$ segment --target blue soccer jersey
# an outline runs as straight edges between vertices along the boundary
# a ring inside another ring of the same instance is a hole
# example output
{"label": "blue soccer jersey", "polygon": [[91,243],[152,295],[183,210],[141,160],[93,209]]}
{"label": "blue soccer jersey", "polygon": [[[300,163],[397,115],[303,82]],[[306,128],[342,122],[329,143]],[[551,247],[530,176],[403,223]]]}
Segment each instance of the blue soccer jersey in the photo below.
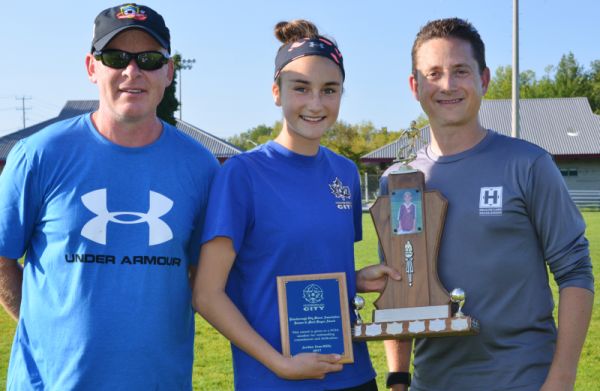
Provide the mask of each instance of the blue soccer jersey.
{"label": "blue soccer jersey", "polygon": [[[227,293],[255,330],[277,350],[281,351],[281,339],[278,314],[276,276],[338,272],[346,272],[349,298],[353,297],[356,291],[354,256],[354,242],[362,238],[360,188],[356,166],[350,161],[321,146],[316,156],[305,156],[294,153],[275,142],[270,142],[252,151],[235,157],[226,163],[215,179],[210,198],[203,240],[208,241],[219,236],[230,237],[237,255],[229,276]],[[342,372],[328,374],[323,381],[314,380],[290,381],[279,378],[266,367],[233,345],[233,359],[236,390],[316,390],[345,388],[362,384],[375,377],[365,343],[353,343],[355,364],[344,365]]]}

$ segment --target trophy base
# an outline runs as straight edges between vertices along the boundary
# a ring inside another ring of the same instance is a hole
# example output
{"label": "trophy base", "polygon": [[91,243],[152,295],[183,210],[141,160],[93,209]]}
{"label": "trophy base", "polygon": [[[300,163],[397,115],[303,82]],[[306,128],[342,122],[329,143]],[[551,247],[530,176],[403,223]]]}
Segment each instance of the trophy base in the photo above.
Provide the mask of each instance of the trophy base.
{"label": "trophy base", "polygon": [[422,320],[410,320],[386,322],[380,322],[357,324],[353,325],[353,341],[359,341],[383,340],[392,339],[407,339],[429,337],[439,337],[465,335],[477,335],[480,329],[478,320],[468,316],[463,317],[458,317]]}

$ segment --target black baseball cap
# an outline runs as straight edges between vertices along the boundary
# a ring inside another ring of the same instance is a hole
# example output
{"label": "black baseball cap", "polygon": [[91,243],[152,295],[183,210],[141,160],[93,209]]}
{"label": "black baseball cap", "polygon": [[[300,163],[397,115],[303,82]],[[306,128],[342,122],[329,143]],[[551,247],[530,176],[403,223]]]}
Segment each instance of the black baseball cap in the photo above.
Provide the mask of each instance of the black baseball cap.
{"label": "black baseball cap", "polygon": [[92,46],[91,50],[102,50],[110,41],[114,37],[121,32],[131,28],[137,28],[143,30],[152,36],[164,48],[171,52],[170,41],[170,33],[165,24],[163,17],[155,11],[149,7],[132,3],[125,4],[109,8],[101,12],[95,19]]}

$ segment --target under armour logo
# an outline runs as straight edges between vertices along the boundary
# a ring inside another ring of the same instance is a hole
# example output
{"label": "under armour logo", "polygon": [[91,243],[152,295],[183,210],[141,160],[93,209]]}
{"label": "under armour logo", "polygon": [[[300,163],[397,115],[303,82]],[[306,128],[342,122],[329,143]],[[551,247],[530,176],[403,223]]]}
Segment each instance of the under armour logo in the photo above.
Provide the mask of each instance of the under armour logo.
{"label": "under armour logo", "polygon": [[[81,231],[81,235],[97,243],[106,245],[107,227],[109,222],[120,224],[134,224],[147,223],[149,227],[149,245],[157,245],[168,241],[173,238],[173,234],[169,226],[163,221],[160,218],[169,212],[173,205],[173,201],[159,193],[149,191],[149,209],[147,213],[125,211],[109,212],[107,208],[107,189],[100,189],[87,193],[81,197],[84,206],[98,216],[93,218],[85,224]],[[133,220],[122,220],[117,217],[126,215],[139,217]]]}
{"label": "under armour logo", "polygon": [[309,47],[313,48],[315,47],[319,47],[321,49],[325,49],[325,45],[322,43],[310,42],[309,45]]}

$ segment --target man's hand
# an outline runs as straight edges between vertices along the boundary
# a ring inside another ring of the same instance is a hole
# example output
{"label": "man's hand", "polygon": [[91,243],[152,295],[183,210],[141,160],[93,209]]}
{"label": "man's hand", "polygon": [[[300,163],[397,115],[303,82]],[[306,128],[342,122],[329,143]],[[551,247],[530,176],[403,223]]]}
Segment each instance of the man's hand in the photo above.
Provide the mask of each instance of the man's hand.
{"label": "man's hand", "polygon": [[395,269],[383,264],[377,264],[375,265],[368,266],[356,272],[356,278],[357,290],[359,293],[370,292],[382,292],[386,285],[388,277],[398,281],[401,280],[401,274]]}

